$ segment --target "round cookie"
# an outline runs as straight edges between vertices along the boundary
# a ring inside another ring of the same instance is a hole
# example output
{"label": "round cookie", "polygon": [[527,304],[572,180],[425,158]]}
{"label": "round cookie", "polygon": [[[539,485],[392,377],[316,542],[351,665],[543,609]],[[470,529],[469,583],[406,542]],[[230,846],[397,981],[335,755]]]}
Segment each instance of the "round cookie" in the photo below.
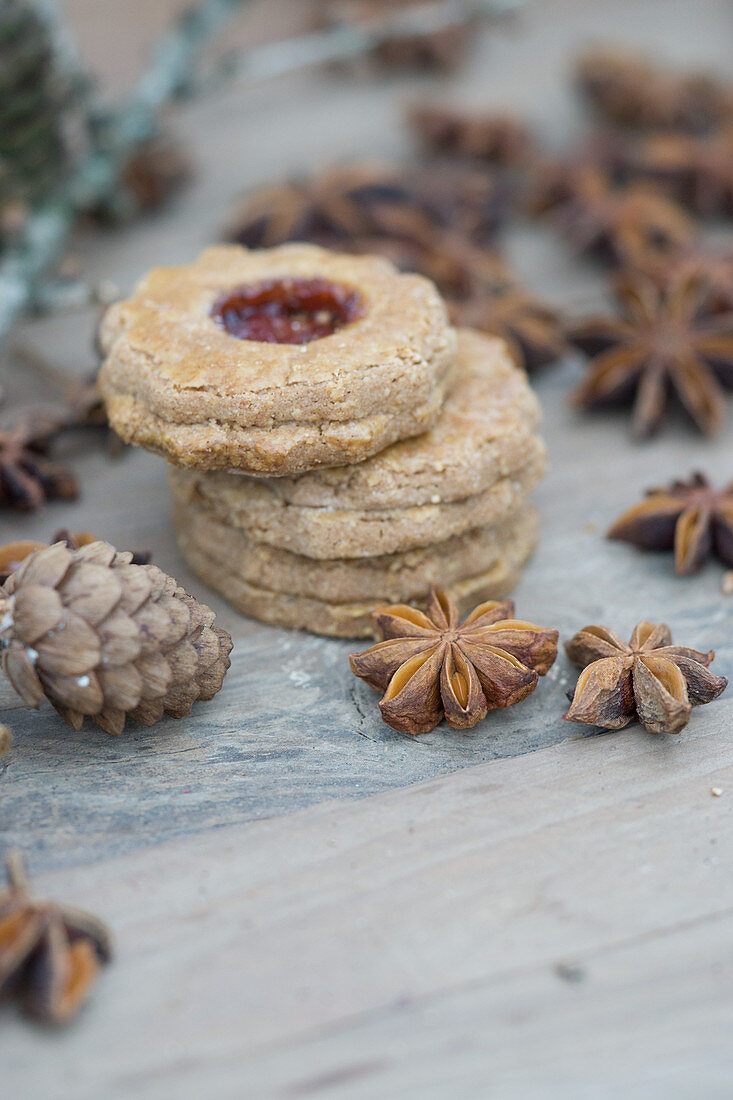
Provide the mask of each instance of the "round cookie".
{"label": "round cookie", "polygon": [[242,528],[251,540],[317,559],[366,557],[403,551],[443,540],[476,527],[496,523],[519,507],[527,492],[543,475],[546,464],[544,444],[533,432],[539,418],[539,407],[523,373],[510,360],[501,341],[466,330],[459,331],[455,384],[435,428],[416,439],[396,444],[356,467],[309,472],[297,478],[258,479],[211,473],[170,470],[170,481],[175,500],[203,505],[226,524]]}
{"label": "round cookie", "polygon": [[191,265],[154,269],[139,283],[131,297],[109,308],[99,329],[104,358],[99,381],[113,429],[124,439],[164,455],[173,464],[205,470],[233,469],[253,474],[286,475],[323,465],[344,465],[359,462],[396,441],[422,433],[434,423],[441,408],[455,354],[455,335],[447,322],[445,307],[435,285],[421,276],[403,274],[382,258],[333,254],[312,245],[292,244],[269,250],[249,251],[238,246],[210,247]]}
{"label": "round cookie", "polygon": [[176,506],[174,513],[174,523],[183,558],[197,560],[204,554],[211,565],[204,578],[217,588],[216,579],[221,569],[250,585],[333,603],[358,602],[404,602],[424,595],[431,585],[450,586],[489,568],[515,543],[524,544],[528,538],[536,538],[538,525],[537,513],[533,506],[525,504],[511,519],[502,524],[478,528],[435,545],[374,558],[315,560],[249,540],[243,531],[225,525],[202,506]]}
{"label": "round cookie", "polygon": [[[219,591],[235,609],[262,622],[332,636],[350,638],[374,636],[374,625],[371,615],[377,601],[357,601],[337,602],[272,590],[246,581],[199,546],[189,542],[183,550],[189,565],[205,583]],[[534,550],[536,535],[533,530],[514,540],[494,563],[470,576],[444,586],[462,613],[466,613],[477,604],[486,600],[507,598],[518,582],[524,565]],[[425,599],[411,600],[424,608]]]}

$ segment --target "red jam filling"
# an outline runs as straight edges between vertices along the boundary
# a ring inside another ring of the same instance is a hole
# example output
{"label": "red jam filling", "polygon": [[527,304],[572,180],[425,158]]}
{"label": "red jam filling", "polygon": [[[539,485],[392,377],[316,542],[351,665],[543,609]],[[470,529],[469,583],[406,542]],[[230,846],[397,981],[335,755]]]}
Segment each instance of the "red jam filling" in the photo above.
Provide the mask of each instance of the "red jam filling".
{"label": "red jam filling", "polygon": [[215,321],[231,335],[240,339],[272,343],[303,344],[329,335],[358,318],[363,313],[361,297],[355,289],[318,278],[285,278],[268,280],[254,285],[240,287],[223,295],[214,305],[212,315]]}

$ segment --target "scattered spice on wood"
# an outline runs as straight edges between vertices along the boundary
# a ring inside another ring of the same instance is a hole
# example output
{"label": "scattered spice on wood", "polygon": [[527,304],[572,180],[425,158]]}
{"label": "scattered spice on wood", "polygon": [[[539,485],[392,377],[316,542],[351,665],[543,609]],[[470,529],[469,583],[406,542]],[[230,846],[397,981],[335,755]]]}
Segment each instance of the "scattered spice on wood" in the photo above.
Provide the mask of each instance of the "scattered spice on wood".
{"label": "scattered spice on wood", "polygon": [[733,482],[717,491],[703,473],[695,473],[688,481],[675,480],[668,487],[649,490],[644,500],[627,511],[613,524],[608,533],[609,538],[624,541],[645,550],[668,551],[674,549],[676,573],[681,576],[688,575],[698,570],[711,555],[716,555],[728,568],[733,568]]}
{"label": "scattered spice on wood", "polygon": [[374,611],[375,624],[382,640],[365,651],[349,656],[353,673],[384,693],[379,705],[383,720],[393,728],[413,735],[431,731],[444,719],[455,728],[472,728],[486,716],[488,710],[511,706],[528,696],[556,659],[558,632],[515,618],[513,601],[490,601],[477,606],[462,623],[455,605],[441,588],[431,589],[426,612],[406,605],[388,606]]}
{"label": "scattered spice on wood", "polygon": [[569,329],[569,341],[592,358],[588,375],[572,396],[576,406],[592,408],[633,401],[632,423],[635,436],[646,437],[660,428],[670,392],[675,395],[698,429],[710,435],[719,430],[726,417],[726,402],[723,387],[733,387],[733,314],[711,314],[704,282],[692,276],[678,279],[665,291],[648,278],[639,274],[630,274],[617,281],[616,289],[621,311],[619,316],[594,318]]}
{"label": "scattered spice on wood", "polygon": [[0,996],[16,998],[28,1014],[48,1024],[62,1025],[73,1019],[87,999],[102,967],[110,961],[112,952],[111,937],[105,925],[91,914],[49,901],[36,900],[31,894],[22,859],[18,852],[11,852],[6,860],[9,889],[0,895]]}
{"label": "scattered spice on wood", "polygon": [[568,720],[609,729],[620,729],[635,721],[639,722],[651,733],[678,734],[689,722],[692,707],[710,702],[723,692],[729,681],[710,672],[708,667],[715,656],[714,651],[704,652],[673,644],[669,627],[664,623],[657,625],[644,621],[635,626],[629,644],[605,626],[587,626],[566,643],[566,651],[571,661],[583,670],[571,696],[571,705],[564,718]]}
{"label": "scattered spice on wood", "polygon": [[662,68],[646,56],[631,51],[606,47],[591,50],[582,55],[576,66],[577,85],[587,100],[602,117],[615,124],[644,129],[679,129],[690,132],[705,131],[733,117],[733,87],[706,73],[680,73]]}

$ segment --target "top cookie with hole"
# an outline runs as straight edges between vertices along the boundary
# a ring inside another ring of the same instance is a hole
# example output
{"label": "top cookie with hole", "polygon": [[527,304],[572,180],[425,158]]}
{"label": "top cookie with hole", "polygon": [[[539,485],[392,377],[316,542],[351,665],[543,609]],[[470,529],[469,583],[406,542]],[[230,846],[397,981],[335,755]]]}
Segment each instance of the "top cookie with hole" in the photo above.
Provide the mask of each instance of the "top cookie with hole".
{"label": "top cookie with hole", "polygon": [[421,275],[403,274],[381,257],[334,254],[313,245],[290,244],[268,250],[252,251],[236,246],[212,246],[190,265],[155,268],[137,286],[131,297],[110,307],[101,322],[100,341],[104,356],[99,380],[112,427],[126,441],[161,454],[177,466],[202,469],[231,469],[251,474],[288,475],[319,467],[356,464],[400,439],[413,437],[432,427],[440,413],[455,358],[455,334],[447,320],[445,306],[435,286]]}

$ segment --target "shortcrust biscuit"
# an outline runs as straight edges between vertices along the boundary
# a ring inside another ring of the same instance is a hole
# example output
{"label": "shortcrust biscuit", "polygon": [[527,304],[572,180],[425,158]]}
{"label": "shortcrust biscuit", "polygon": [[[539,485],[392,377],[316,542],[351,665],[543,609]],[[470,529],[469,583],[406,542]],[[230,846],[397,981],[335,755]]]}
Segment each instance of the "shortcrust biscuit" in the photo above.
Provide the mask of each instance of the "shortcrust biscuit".
{"label": "shortcrust biscuit", "polygon": [[[369,637],[374,635],[374,625],[371,615],[377,601],[364,599],[342,602],[283,592],[249,582],[207,550],[192,542],[184,543],[184,554],[189,565],[205,582],[223,595],[238,611],[267,623],[338,637]],[[498,558],[472,575],[444,585],[463,614],[484,600],[506,598],[519,581],[523,567],[534,550],[537,534],[530,524],[527,530],[513,539]],[[409,602],[421,605],[425,601],[413,596]]]}
{"label": "shortcrust biscuit", "polygon": [[218,520],[205,508],[190,504],[174,508],[174,523],[183,557],[197,560],[203,554],[218,568],[223,568],[244,582],[258,587],[334,603],[374,601],[396,603],[424,596],[431,585],[449,586],[487,570],[514,544],[536,536],[538,523],[535,508],[527,503],[505,523],[478,528],[435,545],[372,558],[316,560],[251,541],[243,531],[230,527]]}
{"label": "shortcrust biscuit", "polygon": [[533,432],[539,418],[539,407],[523,373],[512,364],[501,342],[464,329],[459,333],[456,382],[435,428],[416,439],[397,444],[355,467],[309,472],[296,478],[248,478],[219,472],[207,473],[171,470],[171,484],[175,499],[204,505],[226,524],[242,528],[250,539],[318,559],[371,556],[402,551],[443,540],[476,527],[498,522],[518,509],[527,491],[542,477],[546,464],[544,444]]}
{"label": "shortcrust biscuit", "polygon": [[269,250],[249,251],[238,246],[210,247],[191,265],[154,269],[140,282],[131,297],[109,308],[102,322],[100,340],[105,356],[99,380],[112,426],[123,439],[162,454],[175,464],[207,470],[229,468],[256,474],[285,475],[324,465],[344,465],[361,461],[394,442],[426,431],[439,415],[455,354],[455,334],[447,322],[445,306],[434,284],[419,275],[402,274],[385,259],[334,254],[312,245],[292,244]]}

